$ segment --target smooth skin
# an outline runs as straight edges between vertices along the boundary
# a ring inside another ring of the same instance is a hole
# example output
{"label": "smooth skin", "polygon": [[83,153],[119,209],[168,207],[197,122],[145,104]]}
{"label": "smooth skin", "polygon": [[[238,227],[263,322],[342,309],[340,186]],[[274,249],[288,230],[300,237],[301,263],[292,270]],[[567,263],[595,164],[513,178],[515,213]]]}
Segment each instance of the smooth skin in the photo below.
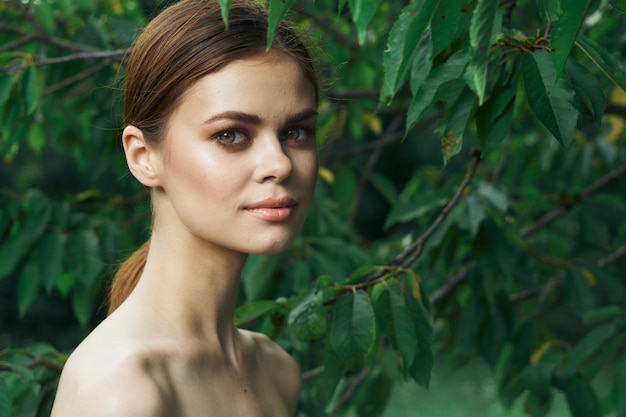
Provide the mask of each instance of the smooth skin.
{"label": "smooth skin", "polygon": [[233,63],[195,83],[186,94],[168,121],[166,138],[157,145],[150,144],[135,126],[127,126],[122,139],[130,171],[140,182],[152,189],[154,217],[153,230],[146,266],[138,285],[126,301],[88,336],[70,356],[62,375],[51,417],[285,417],[294,415],[301,387],[300,371],[292,358],[266,336],[235,328],[233,318],[242,269],[248,253],[267,254],[284,250],[301,227],[309,207],[317,178],[317,154],[315,137],[316,103],[314,88],[291,59],[274,51]]}

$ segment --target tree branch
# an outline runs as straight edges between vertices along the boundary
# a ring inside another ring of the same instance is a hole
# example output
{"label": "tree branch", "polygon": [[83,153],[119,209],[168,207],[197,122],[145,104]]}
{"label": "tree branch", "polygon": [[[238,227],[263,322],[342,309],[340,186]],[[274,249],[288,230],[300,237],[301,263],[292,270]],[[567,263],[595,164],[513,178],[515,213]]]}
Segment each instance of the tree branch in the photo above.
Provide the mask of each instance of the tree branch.
{"label": "tree branch", "polygon": [[91,76],[93,74],[110,65],[112,63],[108,60],[106,60],[84,70],[70,77],[66,78],[61,81],[42,90],[42,96],[45,96],[57,91]]}
{"label": "tree branch", "polygon": [[599,259],[597,263],[599,267],[604,267],[621,259],[622,258],[626,257],[626,244],[625,244],[614,252],[603,258]]}
{"label": "tree branch", "polygon": [[342,395],[330,412],[327,417],[335,417],[339,411],[352,397],[356,392],[361,385],[366,381],[370,374],[368,367],[362,369],[358,375],[353,379],[350,385]]}
{"label": "tree branch", "polygon": [[563,202],[541,217],[532,224],[524,228],[520,231],[520,235],[525,238],[530,236],[550,224],[554,221],[561,217],[578,204],[585,199],[599,191],[613,182],[622,176],[626,175],[626,164],[606,175],[597,181],[582,189],[574,195],[572,199]]}

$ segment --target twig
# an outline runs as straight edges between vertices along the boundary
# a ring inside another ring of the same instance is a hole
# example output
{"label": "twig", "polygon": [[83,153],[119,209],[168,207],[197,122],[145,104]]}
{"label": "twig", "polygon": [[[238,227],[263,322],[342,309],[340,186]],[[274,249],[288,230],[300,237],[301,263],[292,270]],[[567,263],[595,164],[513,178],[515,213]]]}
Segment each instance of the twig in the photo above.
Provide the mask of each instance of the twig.
{"label": "twig", "polygon": [[574,195],[572,199],[562,203],[544,215],[535,222],[520,231],[520,235],[525,238],[530,236],[564,215],[578,203],[599,191],[622,176],[626,175],[626,163],[597,181],[582,189],[578,193]]}
{"label": "twig", "polygon": [[404,115],[398,115],[389,125],[383,134],[380,140],[376,141],[378,145],[371,154],[364,169],[356,189],[350,215],[348,219],[347,226],[348,230],[352,229],[357,213],[357,211],[371,173],[379,159],[385,146],[390,139],[398,136],[398,130],[404,118]]}
{"label": "twig", "polygon": [[[386,264],[390,267],[401,266],[407,268],[420,257],[427,242],[441,225],[455,206],[457,205],[463,193],[475,175],[478,165],[481,159],[481,151],[475,148],[471,150],[472,160],[463,180],[453,196],[442,210],[439,215],[426,231],[414,242],[409,246],[399,255]],[[382,269],[368,277],[367,281],[373,281],[381,277],[386,274],[386,269]]]}
{"label": "twig", "polygon": [[55,47],[71,51],[80,52],[87,52],[97,50],[95,47],[83,44],[79,44],[69,41],[51,36],[46,33],[42,34],[38,33],[34,34],[23,30],[15,26],[7,24],[0,23],[0,32],[9,32],[14,33],[23,37],[32,37],[32,40],[38,40]]}
{"label": "twig", "polygon": [[458,203],[465,190],[473,178],[481,158],[481,152],[477,149],[472,149],[471,153],[472,161],[462,182],[451,199],[442,210],[437,218],[423,234],[411,245],[404,250],[397,258],[392,261],[393,266],[403,264],[407,267],[416,261],[420,257],[427,242],[437,230],[445,220],[449,214]]}
{"label": "twig", "polygon": [[[63,365],[57,363],[43,358],[35,357],[30,361],[23,366],[29,369],[33,368],[40,365],[57,372],[61,372],[63,368]],[[12,372],[14,368],[9,364],[2,364],[0,367],[0,372]]]}
{"label": "twig", "polygon": [[322,375],[324,371],[324,366],[322,365],[302,373],[302,379],[303,381],[307,381],[318,377]]}
{"label": "twig", "polygon": [[61,81],[42,90],[42,97],[52,93],[57,91],[82,80],[110,65],[111,62],[107,60],[99,63],[93,66],[70,77],[66,78]]}
{"label": "twig", "polygon": [[614,252],[605,257],[599,259],[597,263],[599,267],[604,267],[610,264],[615,262],[624,257],[626,257],[626,244],[625,244]]}
{"label": "twig", "polygon": [[461,270],[458,272],[451,278],[442,286],[432,293],[429,298],[432,305],[438,304],[457,288],[458,286],[464,282],[470,270],[475,267],[476,263],[475,260],[467,265],[463,266]]}
{"label": "twig", "polygon": [[330,412],[327,417],[335,417],[344,404],[349,401],[358,389],[367,379],[370,374],[368,367],[362,369],[358,375],[353,379],[350,385],[346,390],[341,397],[337,402]]}

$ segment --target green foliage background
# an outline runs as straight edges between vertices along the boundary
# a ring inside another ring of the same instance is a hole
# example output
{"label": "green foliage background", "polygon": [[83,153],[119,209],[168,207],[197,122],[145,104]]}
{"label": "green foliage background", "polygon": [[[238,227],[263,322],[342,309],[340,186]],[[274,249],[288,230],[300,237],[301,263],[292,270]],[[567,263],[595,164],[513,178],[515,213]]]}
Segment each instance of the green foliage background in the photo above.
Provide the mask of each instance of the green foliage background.
{"label": "green foliage background", "polygon": [[[312,44],[325,85],[319,120],[320,179],[311,213],[303,230],[289,250],[277,256],[252,257],[245,270],[236,320],[239,325],[267,333],[298,360],[306,378],[298,416],[379,416],[395,406],[387,403],[408,380],[428,388],[434,361],[452,371],[478,359],[489,367],[501,405],[522,408],[529,416],[548,416],[555,398],[563,398],[572,417],[626,416],[626,148],[625,141],[626,89],[626,6],[623,0],[418,0],[407,3],[383,0],[268,1],[272,23],[287,11]],[[143,0],[0,0],[0,381],[0,416],[48,416],[60,369],[68,353],[103,318],[106,289],[116,264],[149,236],[149,195],[129,178],[120,147],[120,68],[137,32],[166,3]]]}

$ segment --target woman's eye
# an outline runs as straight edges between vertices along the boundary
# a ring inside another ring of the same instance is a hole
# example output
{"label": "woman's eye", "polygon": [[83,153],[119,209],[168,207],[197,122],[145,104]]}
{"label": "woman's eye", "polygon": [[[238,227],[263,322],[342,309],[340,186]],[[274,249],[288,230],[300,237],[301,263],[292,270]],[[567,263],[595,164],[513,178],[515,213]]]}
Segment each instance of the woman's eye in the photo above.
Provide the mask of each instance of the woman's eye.
{"label": "woman's eye", "polygon": [[311,133],[309,129],[303,128],[293,128],[285,131],[283,134],[282,140],[293,141],[299,141],[308,139]]}
{"label": "woman's eye", "polygon": [[224,144],[230,145],[242,143],[246,139],[244,133],[237,131],[225,131],[219,133],[216,137],[217,140]]}

